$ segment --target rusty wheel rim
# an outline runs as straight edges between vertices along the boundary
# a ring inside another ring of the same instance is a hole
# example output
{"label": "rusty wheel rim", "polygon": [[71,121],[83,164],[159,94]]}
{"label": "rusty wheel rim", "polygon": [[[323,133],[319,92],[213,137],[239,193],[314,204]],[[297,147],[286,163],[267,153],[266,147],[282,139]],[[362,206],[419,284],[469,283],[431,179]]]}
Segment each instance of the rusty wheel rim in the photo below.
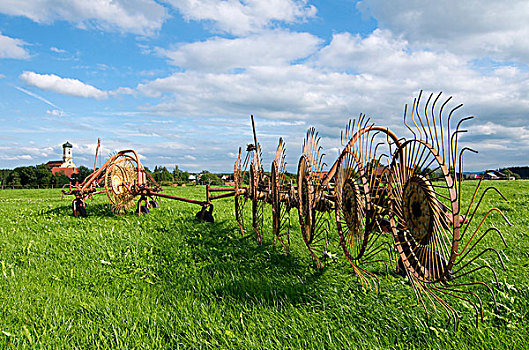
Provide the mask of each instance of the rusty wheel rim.
{"label": "rusty wheel rim", "polygon": [[260,244],[262,243],[263,215],[265,202],[259,199],[259,174],[253,161],[250,168],[250,194],[252,201],[252,225],[256,238],[257,243]]}
{"label": "rusty wheel rim", "polygon": [[281,191],[284,181],[284,176],[281,175],[276,162],[272,163],[271,179],[270,188],[271,186],[272,204],[272,221],[273,235],[287,251],[290,244],[289,232],[290,220],[290,215],[287,203],[281,199]]}
{"label": "rusty wheel rim", "polygon": [[137,196],[133,191],[134,185],[137,185],[137,177],[138,165],[136,161],[129,156],[123,155],[112,161],[107,167],[105,174],[105,187],[107,196],[111,204],[111,207],[114,214],[121,214],[135,206],[135,200]]}
{"label": "rusty wheel rim", "polygon": [[234,166],[234,174],[235,194],[234,199],[235,211],[235,215],[242,237],[245,233],[244,210],[245,206],[247,202],[248,197],[245,188],[243,188],[244,179],[244,175],[247,171],[241,172],[241,149],[239,148],[238,156]]}
{"label": "rusty wheel rim", "polygon": [[395,217],[392,221],[392,232],[396,248],[406,270],[418,280],[424,282],[433,283],[446,280],[448,276],[458,248],[459,238],[459,224],[454,225],[453,221],[459,221],[459,214],[457,198],[452,177],[442,159],[434,147],[422,140],[409,140],[404,143],[394,159],[390,176],[392,196],[395,200],[394,211]]}
{"label": "rusty wheel rim", "polygon": [[352,153],[348,152],[340,159],[340,163],[336,175],[335,190],[336,204],[335,208],[336,216],[336,223],[341,245],[345,255],[349,261],[356,261],[363,257],[369,238],[369,233],[366,227],[367,213],[369,209],[369,191],[363,169],[357,156]]}
{"label": "rusty wheel rim", "polygon": [[329,215],[330,211],[325,206],[325,194],[326,188],[320,184],[320,180],[315,173],[320,173],[323,166],[322,159],[324,154],[320,154],[319,138],[313,127],[307,132],[302,155],[298,163],[297,187],[298,211],[299,221],[303,239],[315,263],[321,268],[328,257],[335,256],[328,251],[329,245],[329,234],[330,230]]}

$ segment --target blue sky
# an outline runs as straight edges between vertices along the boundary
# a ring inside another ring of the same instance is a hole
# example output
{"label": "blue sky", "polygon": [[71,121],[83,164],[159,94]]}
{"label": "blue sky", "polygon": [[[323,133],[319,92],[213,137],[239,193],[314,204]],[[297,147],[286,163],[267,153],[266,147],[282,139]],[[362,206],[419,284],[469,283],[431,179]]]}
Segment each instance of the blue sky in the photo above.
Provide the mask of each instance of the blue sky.
{"label": "blue sky", "polygon": [[349,119],[365,113],[378,123],[388,126],[402,136],[408,136],[402,122],[403,105],[412,102],[419,90],[445,93],[464,105],[461,116],[476,115],[462,141],[481,152],[465,160],[467,170],[529,164],[529,2],[470,1],[366,0],[361,1],[257,0],[97,0],[0,0],[0,168],[39,164],[61,158],[61,144],[68,140],[74,145],[74,162],[91,167],[97,138],[101,136],[103,157],[122,149],[136,148],[146,166],[163,165],[195,172],[205,169],[217,172],[232,170],[238,147],[252,142],[249,114],[255,115],[265,163],[271,162],[280,135],[286,140],[288,169],[294,172],[306,129],[314,125],[320,132],[329,164],[335,160],[340,148],[340,131]]}

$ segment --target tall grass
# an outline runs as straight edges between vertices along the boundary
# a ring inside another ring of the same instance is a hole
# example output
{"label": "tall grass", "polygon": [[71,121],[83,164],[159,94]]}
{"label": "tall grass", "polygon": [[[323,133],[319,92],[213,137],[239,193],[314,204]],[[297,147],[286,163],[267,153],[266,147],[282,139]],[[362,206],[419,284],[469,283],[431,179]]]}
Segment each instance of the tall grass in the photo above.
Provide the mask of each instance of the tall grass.
{"label": "tall grass", "polygon": [[[58,190],[0,190],[0,348],[15,348],[319,348],[520,348],[529,342],[529,181],[494,182],[510,201],[504,202],[492,194],[482,206],[480,216],[491,206],[500,206],[514,226],[507,226],[496,215],[487,223],[501,229],[510,247],[503,248],[499,236],[486,236],[483,246],[497,247],[507,266],[504,272],[495,258],[480,259],[496,269],[500,283],[497,294],[498,310],[494,312],[492,299],[483,293],[485,320],[476,328],[473,324],[473,310],[463,304],[459,305],[463,318],[457,333],[441,309],[428,316],[421,307],[413,307],[415,297],[408,282],[394,274],[394,262],[388,266],[389,274],[383,264],[370,266],[380,281],[381,293],[364,288],[347,263],[336,242],[332,248],[338,254],[323,271],[315,270],[301,238],[296,218],[297,212],[292,211],[291,252],[287,256],[271,236],[271,209],[267,208],[266,233],[263,245],[258,247],[252,235],[241,237],[233,213],[233,199],[224,199],[215,203],[215,224],[198,222],[194,218],[197,206],[166,200],[148,216],[136,217],[132,212],[121,216],[112,215],[103,195],[89,202],[87,218],[74,218],[71,214],[70,199],[62,199]],[[204,188],[166,189],[172,194],[200,199],[204,198]],[[483,271],[473,278],[492,283],[492,276]],[[470,194],[473,183],[465,183],[465,192]]]}

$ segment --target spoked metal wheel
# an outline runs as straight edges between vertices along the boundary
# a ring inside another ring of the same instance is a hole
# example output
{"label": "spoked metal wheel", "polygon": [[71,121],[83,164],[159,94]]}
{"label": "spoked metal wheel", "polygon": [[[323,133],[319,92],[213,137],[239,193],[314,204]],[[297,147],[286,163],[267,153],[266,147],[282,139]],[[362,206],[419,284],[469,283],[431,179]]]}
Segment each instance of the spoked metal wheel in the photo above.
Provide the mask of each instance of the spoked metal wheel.
{"label": "spoked metal wheel", "polygon": [[336,220],[341,245],[347,258],[357,274],[366,285],[370,285],[374,278],[379,288],[379,282],[376,275],[365,269],[366,264],[378,262],[383,263],[386,267],[386,271],[394,249],[389,239],[383,233],[390,231],[391,200],[389,196],[388,179],[389,170],[394,149],[399,146],[400,142],[394,134],[386,128],[371,124],[361,114],[360,121],[348,125],[345,134],[346,145],[338,161],[338,167],[335,180]]}
{"label": "spoked metal wheel", "polygon": [[234,173],[235,193],[234,197],[235,211],[235,215],[242,237],[245,233],[245,224],[244,220],[245,208],[248,198],[247,188],[244,187],[244,179],[246,172],[246,163],[241,172],[241,148],[239,148],[238,156],[236,162],[234,166]]}
{"label": "spoked metal wheel", "polygon": [[105,187],[107,196],[111,203],[113,213],[117,214],[121,214],[135,206],[135,202],[136,196],[133,192],[133,188],[138,182],[138,164],[136,160],[129,156],[125,155],[121,155],[112,161],[107,167],[105,175]]}
{"label": "spoked metal wheel", "polygon": [[443,160],[432,146],[420,140],[409,140],[404,143],[400,151],[402,159],[396,158],[392,167],[391,177],[392,185],[392,195],[395,199],[395,214],[396,218],[392,220],[392,229],[394,241],[401,260],[401,266],[415,279],[422,282],[433,283],[450,279],[450,271],[455,258],[459,242],[459,209],[454,182]]}
{"label": "spoked metal wheel", "polygon": [[383,251],[387,255],[387,259],[391,258],[392,247],[388,239],[381,237],[383,232],[390,232],[391,199],[389,195],[389,184],[388,177],[393,153],[400,143],[396,135],[386,128],[371,124],[362,115],[358,123],[349,124],[345,133],[345,139],[347,143],[339,159],[335,185],[336,211],[336,221],[342,247],[347,258],[354,268],[359,268],[359,263],[383,262],[387,261],[377,255]]}
{"label": "spoked metal wheel", "polygon": [[495,247],[487,247],[475,255],[475,249],[485,242],[484,237],[490,233],[497,233],[506,244],[499,229],[491,227],[483,232],[479,232],[485,225],[486,218],[494,211],[508,221],[498,208],[489,209],[476,226],[475,216],[486,193],[495,192],[505,199],[497,189],[488,186],[479,198],[480,180],[465,210],[461,211],[461,176],[463,164],[463,153],[467,150],[476,152],[469,148],[458,149],[458,136],[467,131],[461,128],[462,123],[474,117],[465,117],[454,123],[453,113],[462,106],[461,104],[443,112],[450,101],[451,97],[442,102],[440,93],[436,96],[430,94],[425,103],[421,103],[421,91],[411,107],[411,119],[415,127],[406,124],[407,105],[404,114],[404,122],[415,137],[403,143],[393,157],[390,175],[390,181],[395,215],[391,219],[392,234],[399,257],[399,268],[407,275],[419,302],[427,309],[429,305],[440,304],[453,320],[456,329],[459,321],[459,314],[455,306],[463,301],[475,311],[476,325],[483,316],[483,305],[482,294],[477,293],[476,287],[483,287],[491,296],[492,302],[496,302],[493,286],[487,284],[475,273],[488,271],[490,277],[498,284],[496,272],[485,259],[495,255],[502,267],[504,263]]}
{"label": "spoked metal wheel", "polygon": [[273,162],[271,172],[270,187],[272,206],[272,222],[273,234],[284,248],[286,253],[290,244],[289,230],[290,228],[290,209],[287,200],[285,190],[285,175],[284,171],[285,167],[285,150],[283,142],[281,138],[279,144],[276,154],[276,157]]}
{"label": "spoked metal wheel", "polygon": [[263,221],[264,217],[263,217],[265,202],[261,197],[260,199],[261,190],[259,187],[260,183],[260,179],[259,172],[256,168],[254,163],[252,162],[250,169],[250,191],[252,202],[252,225],[256,238],[257,243],[262,244]]}
{"label": "spoked metal wheel", "polygon": [[340,239],[340,243],[348,260],[355,265],[361,259],[365,252],[369,237],[369,233],[372,227],[371,217],[367,214],[371,209],[369,197],[369,189],[363,167],[355,153],[347,152],[340,157],[340,163],[336,174],[335,191],[335,195],[336,203],[335,208],[337,229]]}
{"label": "spoked metal wheel", "polygon": [[298,164],[297,186],[298,196],[298,204],[299,220],[303,239],[313,259],[321,269],[325,260],[332,256],[328,249],[330,227],[329,214],[332,208],[332,204],[326,197],[327,190],[320,185],[320,180],[319,175],[323,166],[322,161],[323,154],[320,155],[321,147],[318,146],[319,139],[313,128],[308,131],[304,146],[304,150]]}

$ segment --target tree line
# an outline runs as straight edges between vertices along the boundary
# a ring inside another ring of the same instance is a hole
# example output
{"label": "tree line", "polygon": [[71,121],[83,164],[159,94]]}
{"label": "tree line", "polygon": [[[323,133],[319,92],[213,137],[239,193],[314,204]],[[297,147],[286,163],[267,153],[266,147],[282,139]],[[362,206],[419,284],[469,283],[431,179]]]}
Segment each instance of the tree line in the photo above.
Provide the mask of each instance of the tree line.
{"label": "tree line", "polygon": [[92,171],[86,167],[82,166],[78,168],[78,173],[69,178],[62,171],[53,176],[51,169],[45,164],[42,164],[34,166],[24,166],[11,169],[0,169],[0,183],[2,187],[31,188],[41,187],[46,188],[60,187],[71,182],[75,183],[77,181],[82,182]]}
{"label": "tree line", "polygon": [[[61,187],[66,184],[82,183],[94,170],[83,166],[78,167],[78,173],[74,174],[69,179],[62,171],[53,176],[51,169],[45,164],[33,166],[24,166],[11,169],[0,169],[0,187],[29,188],[54,188]],[[153,171],[146,167],[145,169],[160,185],[183,184],[190,183],[189,177],[190,173],[182,170],[176,165],[173,171],[169,171],[166,166],[155,166]],[[208,171],[204,170],[200,174],[200,183],[214,185],[223,185],[223,181],[216,175]]]}
{"label": "tree line", "polygon": [[505,174],[510,176],[514,176],[516,179],[521,178],[529,178],[529,166],[524,166],[522,167],[511,167],[499,169],[499,171]]}

